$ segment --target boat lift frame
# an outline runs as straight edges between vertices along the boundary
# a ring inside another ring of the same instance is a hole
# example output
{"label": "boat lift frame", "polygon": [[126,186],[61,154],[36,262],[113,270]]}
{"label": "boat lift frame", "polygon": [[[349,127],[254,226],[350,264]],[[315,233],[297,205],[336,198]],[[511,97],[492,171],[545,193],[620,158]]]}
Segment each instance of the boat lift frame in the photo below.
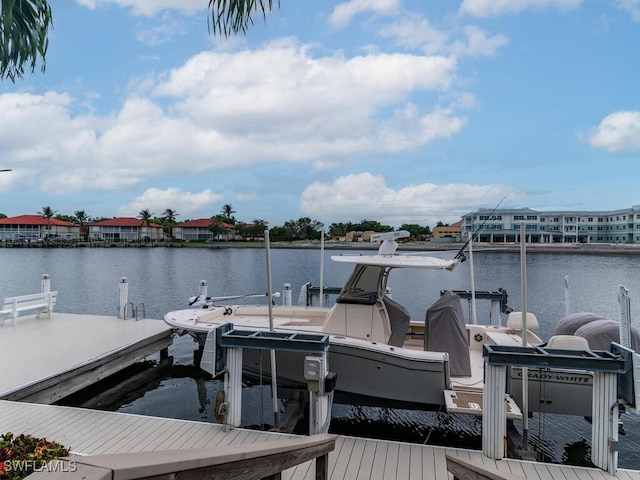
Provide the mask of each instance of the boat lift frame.
{"label": "boat lift frame", "polygon": [[[639,357],[636,353],[616,343],[611,343],[611,351],[572,350],[492,345],[483,345],[483,356],[485,360],[485,387],[483,391],[482,449],[484,455],[494,459],[502,459],[504,455],[504,439],[506,435],[506,416],[505,387],[508,367],[525,367],[543,369],[550,368],[580,370],[593,372],[592,443],[592,464],[614,476],[617,468],[618,420],[618,399],[619,377],[628,385],[623,390],[638,392],[638,378],[634,375],[629,376],[629,371],[636,372],[633,368],[634,357]],[[624,399],[635,407],[633,400],[627,394]]]}
{"label": "boat lift frame", "polygon": [[232,323],[225,323],[208,332],[201,361],[201,367],[215,377],[224,373],[225,393],[225,427],[230,428],[240,427],[241,423],[242,395],[242,363],[243,349],[297,352],[312,354],[305,357],[304,369],[310,395],[310,434],[326,433],[330,420],[333,392],[336,380],[335,373],[328,371],[329,334],[306,333],[259,330],[244,330],[235,329]]}

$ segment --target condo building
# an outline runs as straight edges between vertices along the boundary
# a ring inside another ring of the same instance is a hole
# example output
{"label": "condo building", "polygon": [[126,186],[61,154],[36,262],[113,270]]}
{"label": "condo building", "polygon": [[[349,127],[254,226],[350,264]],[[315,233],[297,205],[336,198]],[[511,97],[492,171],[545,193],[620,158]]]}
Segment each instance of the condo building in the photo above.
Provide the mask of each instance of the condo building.
{"label": "condo building", "polygon": [[461,240],[465,240],[477,232],[476,241],[491,243],[513,243],[520,242],[520,224],[525,224],[526,243],[595,243],[618,244],[640,244],[640,204],[630,208],[612,211],[539,211],[528,208],[494,210],[485,208],[462,216]]}

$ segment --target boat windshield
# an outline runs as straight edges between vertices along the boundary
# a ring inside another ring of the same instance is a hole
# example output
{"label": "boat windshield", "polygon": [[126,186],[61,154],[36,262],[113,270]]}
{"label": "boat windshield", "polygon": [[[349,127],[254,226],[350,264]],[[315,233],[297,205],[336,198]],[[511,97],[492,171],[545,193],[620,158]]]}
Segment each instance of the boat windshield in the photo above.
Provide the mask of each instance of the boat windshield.
{"label": "boat windshield", "polygon": [[336,302],[341,303],[360,303],[373,304],[381,296],[380,292],[384,292],[383,283],[386,278],[385,272],[387,267],[372,265],[357,265],[344,287]]}

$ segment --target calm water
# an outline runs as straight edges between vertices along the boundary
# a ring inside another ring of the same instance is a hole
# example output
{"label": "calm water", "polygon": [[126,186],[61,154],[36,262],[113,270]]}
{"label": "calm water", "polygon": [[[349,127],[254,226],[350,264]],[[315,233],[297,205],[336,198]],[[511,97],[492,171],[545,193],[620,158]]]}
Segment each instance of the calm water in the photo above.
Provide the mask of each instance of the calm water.
{"label": "calm water", "polygon": [[[261,249],[155,248],[74,249],[0,249],[0,297],[39,292],[42,273],[50,274],[52,289],[59,291],[57,312],[115,315],[117,311],[119,278],[127,277],[130,284],[130,297],[134,304],[145,303],[147,318],[161,319],[167,311],[185,307],[188,298],[196,294],[199,280],[208,281],[210,295],[266,293],[265,251]],[[528,309],[536,314],[541,324],[540,336],[547,339],[565,311],[564,276],[571,276],[575,311],[591,311],[613,319],[618,319],[617,285],[624,285],[629,289],[634,327],[639,328],[637,311],[640,304],[640,256],[541,254],[529,253],[527,257]],[[119,411],[194,420],[210,420],[214,398],[222,383],[209,378],[193,365],[193,352],[197,345],[187,336],[176,338],[170,351],[175,363],[159,378],[134,389],[114,407]],[[481,423],[477,419],[431,412],[419,412],[334,405],[331,432],[457,446],[462,440],[466,445],[479,448]],[[529,437],[532,443],[554,461],[579,464],[590,444],[591,426],[582,418],[535,415],[529,422]],[[470,289],[471,282],[468,261],[452,272],[410,272],[409,276],[392,275],[389,282],[395,299],[407,306],[413,318],[423,319],[427,308],[438,298],[441,289]],[[517,254],[474,251],[475,286],[479,290],[506,289],[509,295],[509,306],[520,310],[520,258]],[[273,249],[271,255],[273,290],[280,291],[284,283],[292,284],[295,303],[300,286],[308,280],[318,286],[320,279],[320,250],[290,249]],[[640,421],[631,412],[622,416],[627,434],[620,437],[619,467],[640,469]],[[270,420],[269,389],[249,384],[244,390],[243,422],[247,425],[260,425]],[[329,261],[330,255],[358,253],[354,250],[326,249],[323,280],[326,286],[341,286],[351,270],[350,266]],[[478,318],[481,323],[487,316],[488,305],[478,304]]]}

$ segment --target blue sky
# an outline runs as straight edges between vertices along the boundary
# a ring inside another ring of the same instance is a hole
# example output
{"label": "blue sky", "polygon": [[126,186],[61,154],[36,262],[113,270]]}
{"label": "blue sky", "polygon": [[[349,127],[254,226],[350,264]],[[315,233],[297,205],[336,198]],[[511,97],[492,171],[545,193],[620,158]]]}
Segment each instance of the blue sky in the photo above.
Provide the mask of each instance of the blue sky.
{"label": "blue sky", "polygon": [[506,196],[501,207],[547,210],[614,210],[640,204],[637,169],[640,151],[640,0],[385,0],[317,1],[283,0],[264,20],[259,12],[247,34],[223,38],[208,32],[208,0],[51,0],[54,18],[45,72],[0,83],[0,167],[13,169],[0,175],[0,212],[9,216],[38,213],[45,205],[70,216],[79,209],[94,217],[135,216],[144,208],[159,216],[168,207],[179,213],[178,221],[212,216],[231,203],[239,221],[264,220],[273,226],[305,216],[328,223],[372,219],[397,227],[406,222],[434,226],[437,221],[454,222],[471,210],[494,207]]}

